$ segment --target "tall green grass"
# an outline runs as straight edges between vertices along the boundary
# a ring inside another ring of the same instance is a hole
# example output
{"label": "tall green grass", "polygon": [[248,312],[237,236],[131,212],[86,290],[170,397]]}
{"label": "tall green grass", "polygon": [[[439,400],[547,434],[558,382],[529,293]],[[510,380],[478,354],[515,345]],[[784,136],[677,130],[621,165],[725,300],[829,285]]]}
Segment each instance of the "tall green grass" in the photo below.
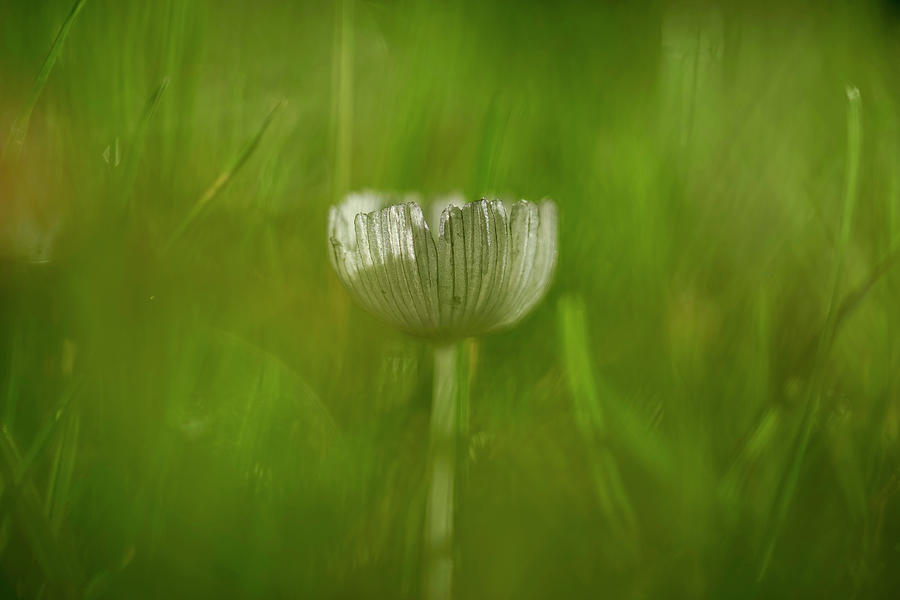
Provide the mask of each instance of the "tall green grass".
{"label": "tall green grass", "polygon": [[895,597],[900,587],[900,349],[898,335],[900,196],[900,13],[887,2],[608,3],[260,2],[49,0],[3,3],[0,16],[0,211],[0,596],[31,598],[213,597],[418,598],[421,591],[432,368],[429,347],[379,324],[352,303],[327,262],[327,208],[347,190],[362,188],[555,199],[560,211],[560,265],[548,298],[517,328],[465,343],[457,358],[460,400],[453,556],[455,598]]}

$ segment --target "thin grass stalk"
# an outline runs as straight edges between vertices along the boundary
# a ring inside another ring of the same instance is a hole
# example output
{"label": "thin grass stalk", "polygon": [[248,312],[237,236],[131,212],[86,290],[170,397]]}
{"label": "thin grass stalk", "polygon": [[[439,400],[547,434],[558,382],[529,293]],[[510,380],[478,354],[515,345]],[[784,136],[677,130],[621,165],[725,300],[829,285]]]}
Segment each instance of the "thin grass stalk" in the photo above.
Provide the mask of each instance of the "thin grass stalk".
{"label": "thin grass stalk", "polygon": [[833,342],[840,311],[838,300],[852,224],[853,214],[856,202],[862,138],[861,103],[859,90],[849,85],[846,91],[848,100],[847,125],[846,179],[841,222],[835,261],[831,295],[825,322],[818,340],[812,369],[806,390],[803,414],[797,436],[794,442],[793,457],[778,488],[768,535],[757,579],[762,580],[766,573],[784,521],[793,498],[819,406],[819,398],[822,386],[824,362]]}
{"label": "thin grass stalk", "polygon": [[336,5],[336,14],[333,53],[333,85],[332,122],[334,141],[334,169],[333,190],[335,197],[342,197],[349,189],[349,178],[351,167],[351,156],[353,105],[353,78],[354,32],[353,26],[354,0],[344,0]]}
{"label": "thin grass stalk", "polygon": [[[900,209],[900,171],[896,167],[891,169],[888,205],[888,245],[891,255],[900,254]],[[886,334],[888,363],[891,371],[896,372],[897,370],[893,368],[897,350],[896,335],[900,322],[895,311],[889,311]],[[900,165],[900,124],[895,123],[889,131],[893,134],[889,152],[889,164]],[[888,398],[895,398],[895,390],[897,383],[897,376],[888,377],[886,394]],[[890,295],[900,289],[900,280],[895,273],[888,281],[888,288]]]}

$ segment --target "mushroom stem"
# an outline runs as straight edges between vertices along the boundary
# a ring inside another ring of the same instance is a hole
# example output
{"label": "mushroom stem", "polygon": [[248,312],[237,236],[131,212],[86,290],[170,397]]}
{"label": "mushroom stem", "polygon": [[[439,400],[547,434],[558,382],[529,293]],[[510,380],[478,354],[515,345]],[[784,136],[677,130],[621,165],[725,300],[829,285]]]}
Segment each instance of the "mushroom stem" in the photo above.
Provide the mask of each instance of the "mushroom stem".
{"label": "mushroom stem", "polygon": [[423,597],[427,600],[448,600],[452,598],[453,555],[452,551],[457,422],[457,374],[458,344],[449,344],[434,347],[434,375],[431,423],[431,454],[430,481],[427,500],[424,530],[424,549],[425,553]]}

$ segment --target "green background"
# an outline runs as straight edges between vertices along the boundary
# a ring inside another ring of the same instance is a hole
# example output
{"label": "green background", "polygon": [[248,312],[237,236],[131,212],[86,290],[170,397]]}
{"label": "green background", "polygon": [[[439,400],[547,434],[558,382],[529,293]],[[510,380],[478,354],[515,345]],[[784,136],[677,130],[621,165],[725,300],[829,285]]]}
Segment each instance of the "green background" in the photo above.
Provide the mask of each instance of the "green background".
{"label": "green background", "polygon": [[58,50],[50,50],[75,1],[0,1],[0,413],[0,596],[28,598],[417,598],[420,590],[432,366],[430,345],[388,329],[351,303],[327,258],[326,211],[350,189],[556,200],[560,218],[558,271],[546,299],[517,328],[461,344],[460,444],[454,552],[457,598],[699,598],[898,597],[900,570],[900,243],[900,9],[888,2],[604,3],[350,1],[339,2],[86,0]]}

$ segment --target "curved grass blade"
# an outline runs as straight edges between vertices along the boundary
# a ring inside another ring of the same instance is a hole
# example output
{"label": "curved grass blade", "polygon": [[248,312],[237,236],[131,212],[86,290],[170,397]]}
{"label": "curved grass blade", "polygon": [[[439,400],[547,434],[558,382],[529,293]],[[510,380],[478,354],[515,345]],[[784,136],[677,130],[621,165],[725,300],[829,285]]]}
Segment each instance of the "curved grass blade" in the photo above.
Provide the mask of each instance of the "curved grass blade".
{"label": "curved grass blade", "polygon": [[28,130],[31,115],[38,101],[61,50],[63,44],[75,19],[81,10],[86,0],[76,0],[68,16],[60,29],[40,70],[21,114],[14,123],[6,144],[0,158],[5,159],[11,153],[14,158],[18,158],[24,145]]}
{"label": "curved grass blade", "polygon": [[[169,77],[164,77],[148,100],[131,142],[131,151],[125,158],[125,169],[121,181],[121,187],[123,191],[130,189],[134,182],[144,143],[150,124],[156,113],[170,82]],[[123,210],[126,216],[131,209],[133,194],[125,191],[125,203]]]}
{"label": "curved grass blade", "polygon": [[243,148],[236,157],[229,168],[222,172],[198,199],[190,211],[173,233],[165,247],[165,251],[169,250],[172,246],[204,211],[209,204],[227,184],[253,153],[275,116],[287,103],[286,99],[281,99],[266,117],[258,131]]}
{"label": "curved grass blade", "polygon": [[757,579],[762,580],[766,573],[796,488],[818,410],[823,376],[822,369],[824,361],[833,342],[839,316],[843,317],[837,301],[849,240],[857,194],[862,139],[861,106],[859,89],[849,86],[846,91],[848,100],[847,127],[846,181],[832,292],[826,319],[817,342],[811,373],[807,385],[803,412],[798,433],[793,445],[792,459],[779,484]]}
{"label": "curved grass blade", "polygon": [[610,397],[602,398],[591,365],[584,305],[580,297],[565,296],[558,302],[558,320],[565,365],[572,396],[575,420],[589,456],[597,499],[607,521],[615,532],[623,549],[633,556],[638,554],[636,543],[638,532],[637,516],[627,491],[615,456],[610,448],[599,442],[610,435]]}

